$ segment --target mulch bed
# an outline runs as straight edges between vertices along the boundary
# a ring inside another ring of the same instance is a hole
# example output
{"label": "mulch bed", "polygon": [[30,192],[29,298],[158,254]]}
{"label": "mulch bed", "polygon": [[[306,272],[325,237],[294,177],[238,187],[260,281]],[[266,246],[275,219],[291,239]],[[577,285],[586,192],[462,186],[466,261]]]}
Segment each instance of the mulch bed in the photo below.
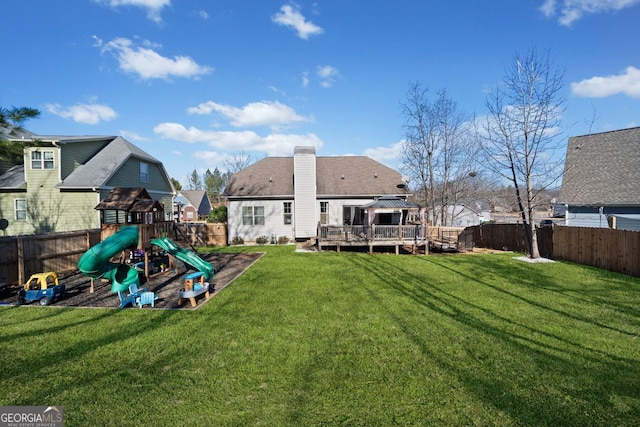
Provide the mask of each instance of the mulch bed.
{"label": "mulch bed", "polygon": [[[67,287],[65,299],[53,301],[52,305],[63,307],[86,307],[119,308],[120,302],[117,293],[111,293],[111,283],[99,280],[94,280],[94,292],[90,293],[91,279],[77,271],[66,275],[59,275],[59,282]],[[178,302],[178,290],[184,287],[184,275],[196,270],[179,262],[183,266],[176,270],[157,274],[151,277],[149,281],[142,283],[139,287],[155,293],[158,298],[155,302],[155,308],[164,309],[197,309],[208,301],[204,293],[196,298],[197,307],[192,307],[189,300],[184,300],[180,306]],[[210,299],[220,292],[258,260],[264,253],[240,253],[236,254],[202,254],[201,258],[211,263],[216,271],[213,278],[209,280],[210,288]],[[18,287],[13,287],[4,293],[0,301],[4,304],[16,304]],[[39,307],[38,302],[35,301],[27,305]],[[147,304],[144,308],[151,308]]]}

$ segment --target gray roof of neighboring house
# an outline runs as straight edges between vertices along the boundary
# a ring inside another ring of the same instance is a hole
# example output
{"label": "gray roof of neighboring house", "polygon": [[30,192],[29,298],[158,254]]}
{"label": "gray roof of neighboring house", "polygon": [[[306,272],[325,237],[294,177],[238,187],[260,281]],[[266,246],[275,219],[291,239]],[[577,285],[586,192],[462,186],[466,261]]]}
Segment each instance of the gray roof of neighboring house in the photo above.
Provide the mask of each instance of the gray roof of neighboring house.
{"label": "gray roof of neighboring house", "polygon": [[99,187],[109,180],[118,169],[126,160],[132,156],[140,158],[151,163],[161,164],[161,162],[121,137],[117,137],[107,145],[88,161],[84,164],[79,166],[60,183],[56,188],[86,188]]}
{"label": "gray roof of neighboring house", "polygon": [[561,203],[572,205],[640,205],[640,127],[626,129],[569,138],[565,163],[563,181],[559,199]]}
{"label": "gray roof of neighboring house", "polygon": [[24,166],[22,165],[12,166],[7,172],[0,176],[0,188],[5,189],[26,189],[26,183],[24,173]]}
{"label": "gray roof of neighboring house", "polygon": [[[93,188],[103,186],[125,162],[130,157],[136,157],[148,162],[159,164],[164,168],[159,160],[145,152],[122,137],[106,136],[52,136],[34,135],[33,139],[45,142],[55,142],[60,144],[75,143],[81,143],[85,141],[113,140],[85,163],[79,166],[60,183],[55,188],[70,189]],[[0,177],[0,188],[26,188],[26,183],[24,179],[24,166],[20,165],[20,174],[15,166]]]}
{"label": "gray roof of neighboring house", "polygon": [[76,142],[87,141],[114,140],[118,136],[100,135],[42,135],[34,134],[28,131],[25,132],[27,133],[10,138],[13,141],[19,141],[21,140],[46,142],[63,144]]}
{"label": "gray roof of neighboring house", "polygon": [[176,192],[182,196],[188,201],[190,205],[194,206],[197,210],[200,207],[204,200],[206,196],[206,191],[202,190],[180,190]]}
{"label": "gray roof of neighboring house", "polygon": [[[370,158],[363,156],[344,156],[340,157],[316,157],[316,191],[318,197],[358,197],[388,195],[401,195],[406,193],[405,189],[398,186],[404,184],[400,173]],[[223,195],[229,197],[294,197],[294,157],[267,157],[232,175]]]}

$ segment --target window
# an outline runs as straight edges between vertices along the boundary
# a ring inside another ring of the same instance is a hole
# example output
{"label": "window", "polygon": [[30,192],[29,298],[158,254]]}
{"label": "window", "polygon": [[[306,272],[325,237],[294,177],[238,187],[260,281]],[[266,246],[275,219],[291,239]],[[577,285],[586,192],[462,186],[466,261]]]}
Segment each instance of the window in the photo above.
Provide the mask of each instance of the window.
{"label": "window", "polygon": [[21,221],[25,221],[27,218],[27,204],[26,199],[15,199],[15,220]]}
{"label": "window", "polygon": [[284,225],[288,225],[292,224],[292,202],[284,202],[283,204],[284,218]]}
{"label": "window", "polygon": [[54,169],[54,152],[49,150],[40,150],[36,151],[31,151],[31,169],[43,169],[50,170]]}
{"label": "window", "polygon": [[140,181],[146,183],[150,182],[149,181],[148,168],[148,164],[144,162],[140,162]]}
{"label": "window", "polygon": [[320,220],[321,224],[328,224],[329,218],[329,203],[327,202],[320,202]]}
{"label": "window", "polygon": [[243,225],[264,225],[265,221],[264,214],[264,207],[260,206],[246,206],[242,208],[243,216]]}

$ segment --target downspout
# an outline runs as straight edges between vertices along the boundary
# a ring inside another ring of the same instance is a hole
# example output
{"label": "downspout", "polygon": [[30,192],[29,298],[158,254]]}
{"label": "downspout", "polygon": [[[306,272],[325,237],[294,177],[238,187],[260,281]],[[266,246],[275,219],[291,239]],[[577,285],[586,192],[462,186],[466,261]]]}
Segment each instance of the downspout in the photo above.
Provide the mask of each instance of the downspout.
{"label": "downspout", "polygon": [[62,179],[61,160],[61,146],[58,141],[51,141],[52,145],[57,148],[58,148],[58,153],[57,151],[58,157],[58,182],[62,183]]}

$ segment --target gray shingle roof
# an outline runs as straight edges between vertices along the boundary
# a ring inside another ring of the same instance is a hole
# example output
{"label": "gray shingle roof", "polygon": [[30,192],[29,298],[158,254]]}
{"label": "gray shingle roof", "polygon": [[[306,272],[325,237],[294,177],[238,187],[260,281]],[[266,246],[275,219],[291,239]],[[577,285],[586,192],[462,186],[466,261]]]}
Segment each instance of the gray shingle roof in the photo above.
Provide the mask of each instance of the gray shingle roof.
{"label": "gray shingle roof", "polygon": [[151,163],[159,163],[161,162],[121,137],[117,137],[84,164],[79,166],[56,187],[61,188],[86,188],[99,187],[107,181],[129,157],[134,156],[142,159]]}
{"label": "gray shingle roof", "polygon": [[640,127],[569,138],[565,163],[565,168],[559,202],[573,205],[640,205]]}
{"label": "gray shingle roof", "polygon": [[[402,195],[406,192],[397,186],[403,184],[400,173],[370,158],[363,156],[345,156],[341,157],[316,157],[317,197],[368,197],[384,195]],[[224,195],[228,197],[294,197],[294,157],[267,157],[232,175],[231,179],[225,189]]]}
{"label": "gray shingle roof", "polygon": [[203,200],[206,196],[206,190],[179,190],[177,193],[182,196],[188,201],[190,205],[194,206],[197,210],[203,202]]}
{"label": "gray shingle roof", "polygon": [[14,166],[2,175],[0,175],[0,188],[7,189],[27,189],[27,184],[25,180],[24,167],[23,165]]}
{"label": "gray shingle roof", "polygon": [[421,206],[417,204],[409,202],[405,200],[398,197],[390,196],[383,196],[372,202],[361,207],[363,208],[384,209],[419,209]]}

